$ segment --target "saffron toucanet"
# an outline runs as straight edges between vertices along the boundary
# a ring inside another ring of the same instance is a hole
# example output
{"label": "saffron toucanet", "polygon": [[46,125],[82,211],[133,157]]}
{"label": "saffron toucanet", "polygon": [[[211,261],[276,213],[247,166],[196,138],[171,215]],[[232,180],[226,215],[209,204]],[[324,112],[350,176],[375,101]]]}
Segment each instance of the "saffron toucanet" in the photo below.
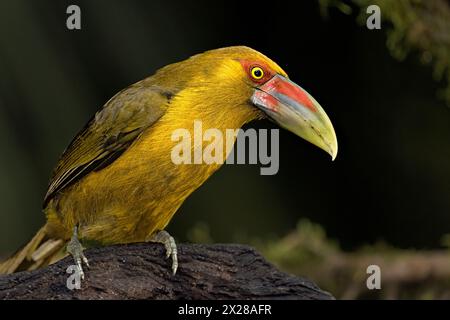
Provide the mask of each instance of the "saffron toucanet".
{"label": "saffron toucanet", "polygon": [[212,50],[194,56],[184,61],[163,67],[153,75],[120,91],[101,108],[71,142],[61,157],[52,175],[43,206],[47,221],[30,242],[10,258],[0,265],[0,273],[9,273],[21,270],[31,270],[53,263],[70,252],[83,276],[82,263],[88,264],[79,239],[104,244],[109,244],[153,241],[165,244],[168,256],[172,256],[172,270],[175,274],[178,265],[175,241],[164,229],[184,200],[219,168],[222,163],[182,165],[171,162],[171,150],[175,143],[171,138],[172,132],[180,127],[192,130],[193,121],[201,120],[203,128],[236,129],[255,119],[267,118],[324,150],[334,159],[337,153],[337,140],[332,124],[320,105],[303,89],[290,80],[285,72],[274,62],[262,54],[248,47],[237,46]]}

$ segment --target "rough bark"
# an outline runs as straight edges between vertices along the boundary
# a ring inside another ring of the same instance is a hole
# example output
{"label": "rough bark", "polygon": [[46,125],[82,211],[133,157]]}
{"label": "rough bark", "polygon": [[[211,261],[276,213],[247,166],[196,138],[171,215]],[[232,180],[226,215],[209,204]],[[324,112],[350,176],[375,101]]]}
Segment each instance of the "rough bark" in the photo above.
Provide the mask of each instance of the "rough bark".
{"label": "rough bark", "polygon": [[171,273],[171,259],[165,259],[164,246],[148,243],[121,245],[85,250],[91,266],[87,271],[80,290],[69,290],[66,285],[69,275],[65,270],[74,262],[68,257],[44,269],[0,276],[0,299],[334,299],[329,293],[323,291],[310,281],[281,272],[269,263],[252,248],[240,245],[202,245],[182,244],[178,246],[179,260],[179,268],[175,277]]}

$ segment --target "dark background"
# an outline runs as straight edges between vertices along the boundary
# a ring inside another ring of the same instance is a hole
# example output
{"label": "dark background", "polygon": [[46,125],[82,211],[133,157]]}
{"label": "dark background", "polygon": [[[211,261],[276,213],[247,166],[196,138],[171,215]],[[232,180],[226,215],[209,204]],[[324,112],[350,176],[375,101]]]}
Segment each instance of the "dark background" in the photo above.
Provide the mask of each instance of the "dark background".
{"label": "dark background", "polygon": [[[151,74],[160,67],[210,49],[233,45],[247,45],[264,53],[274,60],[298,83],[312,94],[326,110],[335,127],[339,143],[339,155],[333,163],[327,154],[286,131],[281,131],[280,170],[276,176],[259,176],[259,166],[234,165],[224,166],[187,200],[170,224],[169,230],[180,240],[186,240],[188,232],[200,222],[208,225],[213,240],[224,242],[281,236],[293,229],[300,218],[307,218],[320,224],[347,249],[382,239],[399,247],[433,248],[439,246],[442,235],[450,232],[450,109],[435,96],[439,84],[433,81],[430,67],[421,66],[413,56],[400,63],[391,56],[386,48],[386,28],[372,31],[355,23],[355,18],[332,9],[327,20],[322,16],[316,1],[275,2],[165,1],[2,1],[0,8],[0,255],[10,252],[29,239],[44,221],[41,205],[51,170],[66,145],[97,109],[119,90]],[[82,31],[66,30],[66,7],[74,2],[82,9]],[[259,122],[251,126],[266,128],[274,127],[270,122]]]}

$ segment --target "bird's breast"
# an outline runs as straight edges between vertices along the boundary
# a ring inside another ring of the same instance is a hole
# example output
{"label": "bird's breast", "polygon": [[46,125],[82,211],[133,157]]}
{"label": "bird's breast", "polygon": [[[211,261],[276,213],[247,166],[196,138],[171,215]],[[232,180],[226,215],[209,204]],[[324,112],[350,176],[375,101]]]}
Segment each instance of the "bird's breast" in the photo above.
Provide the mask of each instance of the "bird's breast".
{"label": "bird's breast", "polygon": [[[209,129],[225,130],[228,125],[232,129],[237,129],[243,124],[231,122],[227,125],[223,120],[210,121],[194,117],[179,117],[175,120],[170,113],[165,115],[143,133],[121,156],[108,166],[98,171],[91,173],[63,192],[51,205],[47,212],[56,211],[67,237],[75,224],[80,224],[81,237],[105,243],[121,243],[143,241],[154,231],[164,229],[183,201],[221,166],[230,150],[224,147],[217,152],[222,152],[222,162],[206,162],[194,163],[195,154],[204,151],[211,143],[210,139],[203,139],[205,131]],[[191,155],[191,163],[174,161],[174,151],[177,147],[187,149]],[[200,120],[202,125],[201,132],[195,132],[195,123]],[[180,137],[180,132],[184,132],[184,136]],[[190,135],[190,139],[184,139]]]}

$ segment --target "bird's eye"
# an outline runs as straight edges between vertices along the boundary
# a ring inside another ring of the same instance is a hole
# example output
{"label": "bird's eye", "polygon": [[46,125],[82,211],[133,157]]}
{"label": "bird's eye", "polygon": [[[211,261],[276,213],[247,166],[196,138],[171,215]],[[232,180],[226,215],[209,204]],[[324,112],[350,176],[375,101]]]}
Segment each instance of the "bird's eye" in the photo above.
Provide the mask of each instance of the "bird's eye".
{"label": "bird's eye", "polygon": [[254,79],[259,80],[263,78],[264,74],[264,72],[262,68],[260,67],[255,67],[251,68],[251,75]]}

